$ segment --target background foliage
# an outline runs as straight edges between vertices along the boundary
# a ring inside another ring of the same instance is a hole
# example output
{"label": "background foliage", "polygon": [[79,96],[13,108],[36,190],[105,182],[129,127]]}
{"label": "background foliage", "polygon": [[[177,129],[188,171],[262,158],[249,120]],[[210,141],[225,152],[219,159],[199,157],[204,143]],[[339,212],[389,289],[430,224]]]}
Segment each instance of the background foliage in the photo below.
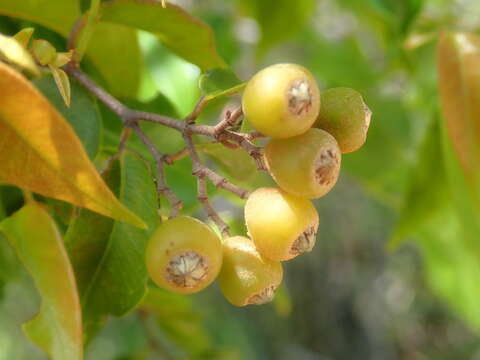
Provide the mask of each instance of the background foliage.
{"label": "background foliage", "polygon": [[[215,286],[200,294],[187,297],[168,293],[151,286],[133,291],[126,299],[116,293],[123,284],[147,277],[139,267],[143,230],[84,211],[66,231],[70,205],[43,197],[45,209],[35,210],[53,215],[61,238],[46,233],[41,240],[56,243],[64,238],[75,271],[96,268],[95,282],[89,284],[87,274],[79,286],[87,337],[86,358],[95,360],[158,359],[474,359],[480,358],[480,286],[480,200],[478,136],[479,120],[478,83],[479,61],[470,60],[459,39],[442,31],[467,31],[473,34],[480,31],[480,4],[474,0],[300,0],[174,1],[182,8],[168,7],[164,10],[148,1],[103,1],[97,26],[82,66],[108,90],[136,108],[182,117],[190,112],[201,93],[198,82],[203,70],[231,67],[242,81],[264,66],[281,61],[306,65],[315,75],[322,89],[345,85],[359,90],[374,113],[366,145],[358,152],[344,156],[340,182],[331,193],[315,202],[322,219],[315,251],[286,264],[286,281],[272,305],[235,309],[222,298]],[[4,235],[0,234],[0,359],[46,359],[45,353],[28,341],[20,326],[36,313],[46,290],[35,276],[31,277]],[[121,125],[118,119],[72,80],[72,107],[65,108],[50,76],[34,80],[35,85],[71,124],[89,156],[100,169],[119,143]],[[66,50],[66,39],[73,24],[89,6],[89,1],[65,0],[0,0],[0,33],[11,36],[24,27],[35,27],[35,37],[49,40],[60,51]],[[148,203],[153,189],[147,165],[130,153],[104,177],[119,199],[149,224],[155,223],[154,204]],[[227,152],[220,159],[216,146],[204,145],[203,153],[228,176],[251,188],[271,181],[254,173],[254,165]],[[188,158],[166,168],[168,183],[185,203],[185,212],[204,217],[198,206]],[[219,190],[215,203],[236,232],[245,232],[240,201]],[[177,132],[157,126],[143,127],[165,153],[181,150],[183,141]],[[0,185],[0,221],[24,205],[19,189]],[[200,121],[213,123],[221,110],[233,104],[220,100],[210,105]],[[457,110],[454,124],[444,118],[440,102]],[[89,247],[89,238],[101,258],[83,257],[82,247]],[[149,155],[136,139],[128,146],[147,159]],[[467,131],[462,144],[451,140],[451,131]],[[138,309],[122,317],[107,316],[124,314],[142,298]],[[464,157],[472,159],[470,172],[465,171]],[[25,221],[19,214],[4,225]],[[48,229],[50,216],[45,215],[43,224]],[[85,234],[85,229],[99,230],[93,234]],[[203,89],[215,90],[211,83]]]}

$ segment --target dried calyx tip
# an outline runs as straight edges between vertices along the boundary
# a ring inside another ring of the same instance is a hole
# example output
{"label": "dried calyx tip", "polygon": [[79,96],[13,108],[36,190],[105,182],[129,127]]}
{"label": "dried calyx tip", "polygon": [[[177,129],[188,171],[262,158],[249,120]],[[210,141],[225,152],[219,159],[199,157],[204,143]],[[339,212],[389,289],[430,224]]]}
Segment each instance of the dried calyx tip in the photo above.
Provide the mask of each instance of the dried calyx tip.
{"label": "dried calyx tip", "polygon": [[308,111],[312,104],[312,97],[309,84],[306,80],[301,80],[293,83],[288,92],[288,103],[289,109],[292,113],[296,115],[300,115],[304,112]]}
{"label": "dried calyx tip", "polygon": [[315,179],[319,184],[323,185],[327,185],[334,181],[336,177],[335,171],[334,171],[339,161],[338,155],[337,155],[335,150],[331,149],[324,149],[319,155],[315,161]]}
{"label": "dried calyx tip", "polygon": [[306,229],[295,241],[292,246],[290,250],[291,253],[296,255],[311,251],[313,248],[315,243],[316,235],[315,227],[311,226]]}
{"label": "dried calyx tip", "polygon": [[170,261],[167,267],[167,279],[178,286],[186,288],[194,287],[206,277],[208,272],[208,266],[203,256],[194,251],[187,251],[173,257]]}
{"label": "dried calyx tip", "polygon": [[258,293],[253,295],[247,299],[247,305],[259,305],[267,303],[273,300],[276,288],[276,286],[272,285],[268,287],[267,287]]}

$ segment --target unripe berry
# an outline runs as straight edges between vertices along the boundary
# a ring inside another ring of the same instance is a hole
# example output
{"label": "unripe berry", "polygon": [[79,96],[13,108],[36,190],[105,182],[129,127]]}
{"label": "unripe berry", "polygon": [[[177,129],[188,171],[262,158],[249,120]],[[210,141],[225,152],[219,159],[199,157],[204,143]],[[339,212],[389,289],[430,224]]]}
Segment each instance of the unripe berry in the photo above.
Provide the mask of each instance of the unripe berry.
{"label": "unripe berry", "polygon": [[159,226],[150,239],[146,251],[146,262],[149,273],[155,283],[162,288],[179,293],[189,294],[200,291],[213,282],[220,271],[222,260],[222,246],[219,237],[204,223],[191,217],[181,216],[166,221]]}
{"label": "unripe berry", "polygon": [[317,198],[326,194],[336,183],[340,169],[341,159],[341,153],[335,138],[325,131],[319,129],[313,128],[301,135],[285,139],[272,139],[267,145],[265,149],[265,155],[270,173],[280,187],[287,192],[300,197],[311,198]]}
{"label": "unripe berry", "polygon": [[319,112],[320,106],[320,92],[313,76],[306,68],[293,64],[278,64],[263,69],[253,76],[246,86],[243,96],[242,103],[243,111],[252,126],[266,135],[277,138],[284,138],[302,134],[312,126]]}
{"label": "unripe berry", "polygon": [[283,271],[281,263],[264,257],[258,252],[252,240],[248,238],[239,236],[235,236],[226,239],[223,244],[223,264],[219,277],[219,281],[222,292],[229,302],[237,306],[243,306],[251,304],[263,304],[272,301],[276,289],[282,281]]}
{"label": "unripe berry", "polygon": [[311,201],[287,193],[277,188],[259,188],[250,195],[245,206],[245,217],[247,229],[259,252],[264,256],[277,261],[285,261],[303,253],[311,251],[315,243],[319,220],[318,214]]}
{"label": "unripe berry", "polygon": [[372,113],[363,100],[362,96],[355,90],[348,88],[341,87],[339,88],[334,88],[322,93],[322,109],[314,126],[325,130],[335,137],[343,154],[352,152],[360,148],[365,142],[369,126]]}
{"label": "unripe berry", "polygon": [[46,65],[51,63],[55,60],[56,56],[56,49],[46,40],[41,39],[39,40],[34,40],[32,43],[32,51],[37,61],[42,65]]}

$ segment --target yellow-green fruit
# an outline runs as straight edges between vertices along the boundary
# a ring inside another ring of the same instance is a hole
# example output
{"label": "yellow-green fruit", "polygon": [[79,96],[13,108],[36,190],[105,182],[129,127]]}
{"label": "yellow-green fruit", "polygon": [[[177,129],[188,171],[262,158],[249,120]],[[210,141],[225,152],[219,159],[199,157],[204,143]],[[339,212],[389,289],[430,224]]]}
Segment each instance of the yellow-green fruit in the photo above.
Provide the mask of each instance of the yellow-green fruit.
{"label": "yellow-green fruit", "polygon": [[245,218],[247,229],[259,252],[264,256],[277,261],[285,261],[303,253],[311,251],[315,243],[316,235],[319,223],[319,218],[317,212],[310,200],[289,194],[277,188],[259,188],[252,193],[247,200],[245,207]]}
{"label": "yellow-green fruit", "polygon": [[322,93],[322,107],[317,120],[314,126],[325,130],[334,136],[338,143],[342,153],[347,153],[352,152],[360,148],[365,142],[369,126],[372,112],[364,102],[362,96],[355,90],[348,88],[341,87],[339,88],[334,88]]}
{"label": "yellow-green fruit", "polygon": [[259,131],[266,135],[277,138],[285,138],[301,134],[308,130],[313,124],[318,115],[320,107],[320,92],[313,76],[306,68],[295,64],[278,64],[263,69],[253,76],[246,86],[242,100],[243,111],[251,125]]}
{"label": "yellow-green fruit", "polygon": [[55,60],[56,56],[56,50],[48,41],[44,40],[34,40],[32,43],[32,51],[37,61],[42,65],[46,65],[51,63]]}
{"label": "yellow-green fruit", "polygon": [[313,128],[301,135],[285,139],[272,139],[267,145],[265,149],[265,155],[270,173],[280,188],[290,193],[300,197],[311,198],[317,198],[323,196],[335,185],[340,171],[341,157],[341,153],[335,138],[324,130]]}
{"label": "yellow-green fruit", "polygon": [[219,277],[219,281],[222,292],[229,302],[237,306],[243,306],[253,304],[263,304],[269,302],[273,299],[275,291],[281,282],[283,275],[283,270],[280,262],[271,260],[261,255],[257,250],[252,240],[247,237],[236,236],[225,239],[223,246],[223,264]]}
{"label": "yellow-green fruit", "polygon": [[195,293],[202,290],[214,281],[220,270],[222,262],[222,247],[220,238],[203,222],[188,216],[180,216],[166,221],[159,226],[150,239],[146,251],[146,262],[149,273],[155,283],[162,288],[176,292],[186,294]]}

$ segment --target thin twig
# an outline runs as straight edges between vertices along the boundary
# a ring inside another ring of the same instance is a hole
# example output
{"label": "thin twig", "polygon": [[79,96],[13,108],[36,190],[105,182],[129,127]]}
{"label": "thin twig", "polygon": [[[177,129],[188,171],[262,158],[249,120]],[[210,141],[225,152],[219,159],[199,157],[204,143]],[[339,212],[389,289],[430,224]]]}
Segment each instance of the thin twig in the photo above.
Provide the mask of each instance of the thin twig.
{"label": "thin twig", "polygon": [[188,132],[184,132],[183,136],[192,162],[192,174],[197,177],[205,177],[209,179],[217,188],[221,188],[225,190],[229,191],[235,194],[239,197],[243,199],[247,198],[249,194],[248,191],[237,186],[228,181],[226,178],[221,176],[214,171],[206,167],[202,164],[194,145],[191,136]]}
{"label": "thin twig", "polygon": [[227,111],[222,121],[221,121],[216,125],[214,127],[214,136],[217,137],[224,131],[229,127],[230,127],[234,126],[241,117],[243,115],[243,111],[241,107],[238,108],[232,112],[233,111]]}
{"label": "thin twig", "polygon": [[132,129],[130,128],[125,127],[122,131],[121,136],[118,147],[117,152],[107,159],[105,163],[104,171],[109,168],[113,161],[117,159],[122,155],[126,148],[126,144],[132,133]]}
{"label": "thin twig", "polygon": [[205,96],[201,96],[194,108],[194,109],[191,114],[186,117],[186,121],[190,122],[194,122],[199,116],[208,102],[209,102],[209,99]]}
{"label": "thin twig", "polygon": [[220,231],[223,237],[230,237],[229,227],[223,220],[215,210],[211,204],[209,200],[206,183],[206,179],[202,177],[197,177],[197,188],[198,194],[197,198],[202,205],[209,218],[216,224]]}
{"label": "thin twig", "polygon": [[167,186],[165,176],[164,169],[165,155],[161,154],[153,143],[143,131],[137,123],[130,125],[135,132],[148,149],[154,158],[157,168],[157,192],[164,195],[167,199],[171,206],[171,210],[170,217],[174,217],[178,216],[179,212],[184,204],[178,198],[172,190]]}
{"label": "thin twig", "polygon": [[189,155],[188,149],[185,146],[184,148],[177,152],[172,154],[165,155],[164,161],[169,165],[171,165],[175,162],[182,159],[187,156]]}
{"label": "thin twig", "polygon": [[267,168],[265,162],[262,148],[257,146],[251,142],[248,138],[240,133],[233,132],[231,131],[225,130],[217,136],[217,139],[223,143],[226,140],[233,141],[241,147],[255,160],[258,171],[267,171]]}
{"label": "thin twig", "polygon": [[157,164],[157,191],[168,199],[172,207],[172,217],[181,209],[181,203],[175,195],[166,185],[164,170],[164,163],[171,163],[173,158],[166,155],[161,154],[155,146],[138,125],[138,121],[142,120],[160,124],[180,131],[184,136],[187,146],[186,148],[192,160],[193,169],[192,174],[199,178],[208,178],[216,187],[225,189],[244,199],[250,194],[245,190],[231,183],[226,179],[201,163],[190,136],[196,134],[211,137],[229,147],[236,147],[236,144],[246,150],[256,161],[259,169],[264,170],[263,156],[260,148],[253,144],[250,140],[255,138],[251,135],[238,133],[227,130],[228,126],[235,123],[242,114],[240,109],[229,115],[228,119],[215,126],[194,124],[193,122],[199,115],[208,101],[205,97],[200,99],[195,108],[186,120],[177,119],[153,113],[145,112],[131,109],[116,99],[90,79],[82,70],[70,64],[63,67],[63,69],[116,114],[120,117],[124,125],[133,129],[152,154]]}
{"label": "thin twig", "polygon": [[249,194],[246,190],[242,189],[231,183],[226,179],[216,173],[212,170],[204,166],[201,162],[192,140],[191,136],[188,132],[184,132],[183,136],[192,162],[192,174],[198,178],[197,183],[198,199],[201,203],[208,217],[217,225],[223,236],[229,236],[229,227],[221,218],[210,203],[209,200],[206,188],[206,181],[207,177],[217,188],[222,188],[231,192],[242,198],[247,198]]}

